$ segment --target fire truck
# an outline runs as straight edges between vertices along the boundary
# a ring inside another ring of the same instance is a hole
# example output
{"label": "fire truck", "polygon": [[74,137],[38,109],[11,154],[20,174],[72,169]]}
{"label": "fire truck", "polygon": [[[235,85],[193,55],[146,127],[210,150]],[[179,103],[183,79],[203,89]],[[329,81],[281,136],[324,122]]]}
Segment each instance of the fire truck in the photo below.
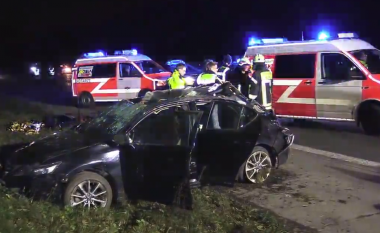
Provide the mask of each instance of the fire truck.
{"label": "fire truck", "polygon": [[366,41],[359,39],[355,33],[339,33],[336,37],[330,38],[324,34],[319,40],[307,41],[288,41],[284,38],[276,38],[262,39],[255,44],[247,48],[245,56],[251,59],[257,54],[264,54],[266,62],[273,74],[273,91],[272,96],[274,110],[279,117],[298,119],[314,119],[336,121],[353,121],[368,134],[380,134],[380,51]]}
{"label": "fire truck", "polygon": [[88,107],[92,105],[96,102],[112,102],[119,101],[123,99],[131,99],[144,96],[149,91],[166,88],[166,79],[170,77],[171,73],[155,62],[146,55],[138,54],[136,50],[123,50],[121,51],[116,51],[114,55],[108,55],[104,52],[100,51],[96,52],[83,54],[81,58],[77,60],[72,70],[72,93],[76,103],[82,107]]}

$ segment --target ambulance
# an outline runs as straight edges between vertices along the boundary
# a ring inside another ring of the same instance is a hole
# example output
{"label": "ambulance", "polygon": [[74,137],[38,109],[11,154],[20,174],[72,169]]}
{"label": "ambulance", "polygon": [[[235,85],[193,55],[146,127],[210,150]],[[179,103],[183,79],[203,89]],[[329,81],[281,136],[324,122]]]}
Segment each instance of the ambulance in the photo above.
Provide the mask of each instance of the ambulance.
{"label": "ambulance", "polygon": [[258,43],[247,48],[245,56],[251,59],[257,54],[264,54],[266,62],[273,74],[273,89],[272,96],[274,109],[278,117],[298,119],[315,119],[335,121],[351,121],[362,127],[367,134],[380,134],[380,51],[370,44],[362,40],[354,33],[340,33],[335,37],[330,39],[326,36],[319,40],[309,41],[288,41],[283,38],[277,38],[263,39]]}
{"label": "ambulance", "polygon": [[84,107],[88,107],[92,105],[96,102],[113,102],[125,99],[131,99],[144,96],[149,91],[160,89],[165,89],[166,85],[166,80],[170,77],[171,73],[155,62],[147,56],[140,54],[135,50],[125,50],[121,51],[116,51],[114,55],[109,56],[104,52],[96,52],[83,54],[81,58],[76,61],[72,71],[72,94],[76,103],[80,106]]}

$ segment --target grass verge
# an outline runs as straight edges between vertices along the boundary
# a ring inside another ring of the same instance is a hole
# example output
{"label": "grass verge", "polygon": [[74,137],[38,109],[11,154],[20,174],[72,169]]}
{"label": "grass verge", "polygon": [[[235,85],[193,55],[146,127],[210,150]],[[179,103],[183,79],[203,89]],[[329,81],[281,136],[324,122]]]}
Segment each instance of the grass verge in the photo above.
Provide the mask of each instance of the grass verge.
{"label": "grass verge", "polygon": [[[103,232],[111,233],[116,232],[147,232],[151,233],[158,232],[192,232],[196,233],[203,232],[270,232],[279,233],[284,232],[283,224],[267,212],[248,205],[243,205],[227,195],[208,187],[201,190],[194,190],[194,211],[188,211],[156,203],[142,201],[134,205],[126,203],[121,206],[107,211],[101,209],[89,211],[84,209],[61,208],[46,201],[37,202],[14,193],[4,187],[0,187],[0,233],[23,232],[27,233],[58,232],[94,232],[98,233]],[[17,143],[31,141],[45,134],[27,136],[21,133],[6,132],[5,125],[11,121],[20,120],[40,119],[46,114],[54,114],[67,113],[76,109],[69,108],[49,106],[12,99],[0,101],[0,126],[0,146]]]}

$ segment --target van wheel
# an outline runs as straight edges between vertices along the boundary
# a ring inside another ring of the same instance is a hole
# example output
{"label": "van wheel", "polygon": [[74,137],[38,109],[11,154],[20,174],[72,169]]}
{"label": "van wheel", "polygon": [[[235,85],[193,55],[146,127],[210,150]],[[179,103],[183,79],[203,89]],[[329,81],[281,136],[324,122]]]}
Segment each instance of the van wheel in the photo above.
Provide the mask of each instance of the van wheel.
{"label": "van wheel", "polygon": [[236,177],[238,181],[242,182],[253,183],[263,183],[270,176],[272,168],[272,160],[270,154],[266,148],[258,146],[254,148],[251,154],[247,159],[241,166],[238,173],[237,177]]}
{"label": "van wheel", "polygon": [[81,108],[89,108],[93,106],[95,102],[94,103],[94,99],[92,95],[90,94],[92,93],[87,92],[83,92],[79,95],[78,100],[78,107]]}
{"label": "van wheel", "polygon": [[104,208],[108,209],[112,205],[113,193],[111,186],[107,180],[102,176],[96,173],[92,172],[82,172],[78,174],[70,181],[65,190],[63,200],[64,198],[64,205],[66,206],[87,208],[88,209]]}
{"label": "van wheel", "polygon": [[151,92],[151,90],[147,89],[143,89],[139,91],[138,96],[139,98],[144,97],[147,92]]}
{"label": "van wheel", "polygon": [[380,105],[376,104],[364,104],[366,105],[360,107],[359,112],[359,122],[364,132],[369,135],[380,135]]}

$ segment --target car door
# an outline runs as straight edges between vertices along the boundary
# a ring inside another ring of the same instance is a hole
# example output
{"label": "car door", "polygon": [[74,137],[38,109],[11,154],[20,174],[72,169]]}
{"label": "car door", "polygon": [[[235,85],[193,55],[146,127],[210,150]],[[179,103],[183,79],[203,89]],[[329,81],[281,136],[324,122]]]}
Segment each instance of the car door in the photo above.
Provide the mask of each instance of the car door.
{"label": "car door", "polygon": [[197,142],[197,159],[199,166],[206,166],[211,176],[223,177],[229,174],[228,170],[231,168],[231,164],[239,153],[240,147],[238,126],[242,109],[240,105],[233,103],[221,101],[215,101],[217,102],[205,103],[197,103],[197,109],[204,112],[201,122],[203,123],[203,128],[199,133]]}
{"label": "car door", "polygon": [[365,79],[365,75],[360,70],[351,60],[341,53],[320,53],[320,75],[318,75],[318,81],[316,87],[316,95],[317,117],[321,119],[343,119],[341,120],[353,119],[352,113],[357,104],[361,102],[362,98],[362,83]]}
{"label": "car door", "polygon": [[277,55],[274,62],[273,83],[273,89],[272,93],[273,107],[277,115],[280,116],[295,118],[299,117],[304,118],[312,118],[316,117],[315,90],[316,59],[317,55],[315,54],[299,54]]}
{"label": "car door", "polygon": [[118,84],[118,88],[119,98],[124,99],[129,99],[136,98],[141,88],[141,79],[142,75],[138,69],[131,63],[119,63],[119,71]]}
{"label": "car door", "polygon": [[130,143],[121,147],[121,162],[124,184],[128,196],[136,196],[170,203],[173,199],[176,191],[179,186],[189,178],[190,162],[199,126],[199,121],[203,112],[184,110],[183,106],[175,106],[167,108],[159,109],[147,116],[132,129],[129,133]]}

